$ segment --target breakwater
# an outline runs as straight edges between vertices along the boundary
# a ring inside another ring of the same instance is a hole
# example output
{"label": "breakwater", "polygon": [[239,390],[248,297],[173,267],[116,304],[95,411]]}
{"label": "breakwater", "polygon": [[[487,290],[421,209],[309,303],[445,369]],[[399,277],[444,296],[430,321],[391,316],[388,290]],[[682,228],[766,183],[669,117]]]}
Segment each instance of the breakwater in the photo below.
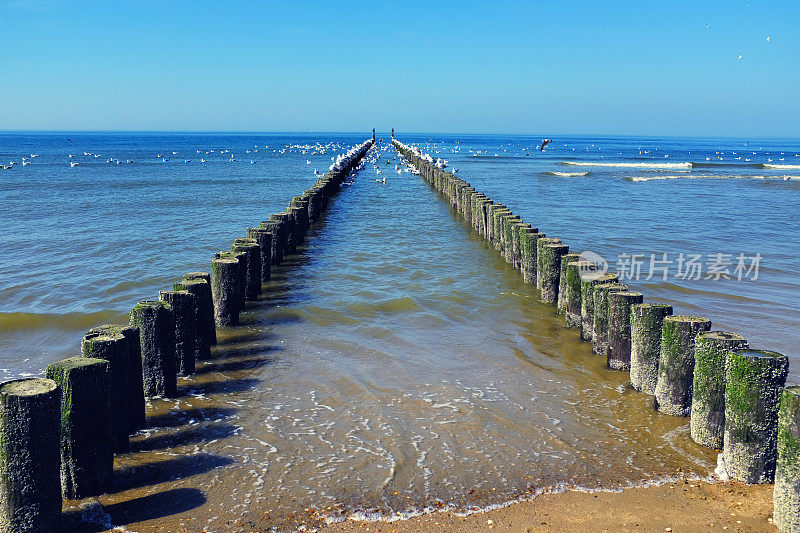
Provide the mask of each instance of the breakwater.
{"label": "breakwater", "polygon": [[444,170],[443,162],[393,139],[394,146],[432,187],[444,197],[461,217],[523,275],[525,282],[535,284],[543,302],[557,305],[556,310],[565,315],[565,328],[580,327],[580,339],[592,342],[592,351],[606,358],[608,369],[629,371],[635,389],[654,395],[653,406],[661,413],[690,418],[692,439],[703,445],[722,449],[719,459],[721,474],[747,483],[765,483],[775,481],[775,520],[784,530],[795,530],[799,504],[796,478],[786,477],[790,471],[796,474],[798,453],[795,388],[784,388],[788,372],[788,357],[774,352],[750,349],[744,339],[732,333],[710,331],[712,322],[700,316],[673,315],[671,307],[644,303],[644,294],[632,291],[612,274],[597,271],[597,265],[583,260],[580,254],[569,254],[569,247],[558,238],[547,236],[502,205],[493,201],[463,180]]}
{"label": "breakwater", "polygon": [[311,224],[317,221],[348,176],[357,169],[374,141],[368,140],[335,159],[329,170],[310,188],[292,199],[284,212],[272,214],[256,227],[248,228],[244,237],[235,240],[230,249],[216,253],[209,272],[189,272],[169,290],[158,293],[158,299],[141,301],[130,312],[130,324],[109,324],[93,328],[82,337],[81,356],[59,361],[47,367],[47,378],[26,378],[0,383],[0,531],[50,531],[59,528],[62,498],[80,498],[101,494],[107,487],[113,473],[113,454],[128,449],[128,436],[145,425],[145,397],[176,397],[178,375],[192,375],[195,360],[205,358],[216,341],[216,326],[236,326],[248,300],[258,299],[262,283],[270,279],[271,265],[278,265],[297,250]]}

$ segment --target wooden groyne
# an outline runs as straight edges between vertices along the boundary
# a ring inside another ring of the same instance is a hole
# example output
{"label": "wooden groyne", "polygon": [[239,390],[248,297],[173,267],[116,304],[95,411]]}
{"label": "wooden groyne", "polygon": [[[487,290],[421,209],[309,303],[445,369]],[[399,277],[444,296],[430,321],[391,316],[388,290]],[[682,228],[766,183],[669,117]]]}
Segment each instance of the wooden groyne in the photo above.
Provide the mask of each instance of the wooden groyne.
{"label": "wooden groyne", "polygon": [[523,276],[524,282],[537,286],[542,301],[554,305],[554,310],[565,315],[565,328],[580,328],[580,340],[591,341],[593,353],[606,357],[607,369],[630,372],[632,388],[653,397],[653,407],[663,414],[690,418],[692,440],[704,446],[720,449],[718,473],[745,483],[774,483],[774,521],[781,531],[800,533],[800,387],[785,387],[789,364],[786,355],[764,350],[751,350],[742,336],[732,333],[711,331],[711,321],[703,317],[674,315],[670,306],[644,301],[644,295],[617,281],[617,275],[599,272],[596,265],[573,253],[561,239],[546,235],[502,204],[495,202],[465,181],[444,170],[443,165],[428,154],[392,138],[393,146],[478,234]]}
{"label": "wooden groyne", "polygon": [[285,256],[296,252],[311,224],[318,220],[349,174],[357,170],[362,159],[374,143],[374,137],[340,155],[329,170],[307,190],[292,199],[284,212],[273,214],[232,243],[231,249],[214,254],[210,272],[185,273],[171,290],[159,291],[158,299],[140,301],[130,312],[130,324],[106,324],[88,331],[81,340],[80,356],[50,364],[44,378],[17,379],[0,383],[0,533],[59,531],[63,498],[81,498],[105,493],[113,476],[113,454],[128,450],[129,436],[145,426],[145,397],[176,397],[178,375],[192,375],[196,360],[207,358],[216,339],[216,326],[236,326],[246,301],[257,299],[275,264],[279,265]]}

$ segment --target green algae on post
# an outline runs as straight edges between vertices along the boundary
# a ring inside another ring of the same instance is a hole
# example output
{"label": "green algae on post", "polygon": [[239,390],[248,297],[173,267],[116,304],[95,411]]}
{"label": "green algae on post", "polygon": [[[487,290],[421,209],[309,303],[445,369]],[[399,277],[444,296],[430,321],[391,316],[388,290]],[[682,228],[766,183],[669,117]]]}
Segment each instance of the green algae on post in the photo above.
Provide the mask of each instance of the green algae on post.
{"label": "green algae on post", "polygon": [[523,277],[523,282],[531,284],[536,284],[537,276],[537,241],[547,236],[543,233],[539,233],[537,228],[522,228],[520,231],[520,252],[521,270]]}
{"label": "green algae on post", "polygon": [[699,444],[714,449],[722,449],[723,445],[725,418],[725,370],[728,351],[748,348],[748,342],[738,334],[716,331],[699,334],[695,340],[695,362],[690,425],[690,434],[692,439]]}
{"label": "green algae on post", "polygon": [[654,398],[654,406],[660,412],[674,416],[685,417],[690,416],[692,399],[692,391],[695,360],[695,338],[700,333],[709,331],[711,327],[711,321],[701,317],[685,315],[672,315],[664,318],[662,325],[662,333],[658,375]]}
{"label": "green algae on post", "polygon": [[630,375],[632,387],[636,390],[654,396],[658,375],[663,321],[666,316],[672,315],[673,311],[671,305],[642,303],[631,306],[631,362]]}
{"label": "green algae on post", "polygon": [[772,483],[775,475],[778,429],[778,417],[781,395],[788,373],[788,357],[776,352],[747,349],[729,352],[726,371],[724,444],[722,454],[726,473],[734,480],[746,483]]}
{"label": "green algae on post", "polygon": [[566,292],[567,278],[566,273],[568,265],[581,260],[581,254],[572,252],[574,253],[568,253],[562,256],[560,260],[560,266],[557,302],[557,314],[564,314],[566,307]]}
{"label": "green algae on post", "polygon": [[45,375],[61,386],[61,481],[62,493],[65,498],[74,499],[103,494],[112,477],[114,456],[112,437],[112,424],[110,403],[111,391],[110,364],[108,360],[84,357],[73,357],[48,365]]}
{"label": "green algae on post", "polygon": [[131,325],[139,328],[145,397],[175,397],[177,393],[177,377],[175,351],[175,319],[173,310],[171,305],[162,301],[141,301],[131,310],[130,319]]}
{"label": "green algae on post", "polygon": [[179,375],[186,376],[195,372],[196,337],[196,297],[187,291],[180,290],[178,291],[159,291],[159,300],[169,303],[173,309],[175,321],[175,348],[176,370]]}
{"label": "green algae on post", "polygon": [[59,531],[62,506],[60,475],[60,431],[61,389],[53,380],[41,378],[28,378],[8,381],[0,385],[0,528],[4,532],[44,532]]}
{"label": "green algae on post", "polygon": [[541,282],[541,301],[551,304],[556,304],[558,296],[561,258],[568,253],[569,249],[567,245],[559,243],[547,244],[542,247],[542,255],[540,263],[542,268],[540,273],[542,277]]}
{"label": "green algae on post", "polygon": [[238,325],[240,310],[238,300],[239,281],[240,271],[238,259],[231,257],[213,259],[211,274],[211,288],[213,301],[215,324],[222,326],[233,326]]}
{"label": "green algae on post", "polygon": [[581,285],[582,275],[592,275],[596,269],[596,265],[588,261],[580,260],[569,262],[566,267],[564,277],[564,304],[565,328],[581,327]]}
{"label": "green algae on post", "polygon": [[127,451],[129,442],[129,435],[144,425],[145,411],[139,329],[129,326],[108,324],[89,330],[81,339],[81,354],[87,358],[106,360],[109,364],[110,396],[109,401],[111,417],[113,450],[117,452]]}
{"label": "green algae on post", "polygon": [[560,238],[550,237],[545,237],[537,239],[536,243],[536,286],[541,292],[542,286],[542,282],[544,278],[543,268],[544,268],[542,263],[544,254],[543,250],[546,245],[555,244],[560,244],[561,242]]}
{"label": "green algae on post", "polygon": [[261,253],[259,245],[252,239],[235,239],[232,249],[233,252],[240,252],[245,254],[246,262],[245,298],[248,300],[256,300],[261,291],[262,270],[261,259]]}
{"label": "green algae on post", "polygon": [[[221,251],[214,254],[214,259],[232,259],[236,260],[236,268],[237,272],[233,294],[233,300],[237,315],[245,308],[245,304],[247,287],[247,254],[243,251]],[[213,262],[212,264],[212,274],[213,272]]]}
{"label": "green algae on post", "polygon": [[774,523],[781,532],[800,533],[800,386],[786,387],[782,392],[778,420],[777,454],[773,497],[774,507]]}
{"label": "green algae on post", "polygon": [[522,270],[522,232],[533,229],[529,223],[520,221],[514,223],[512,226],[512,246],[513,266],[520,271]]}
{"label": "green algae on post", "polygon": [[629,286],[615,281],[597,284],[592,286],[592,300],[593,304],[592,321],[592,348],[593,352],[599,355],[606,356],[608,344],[608,329],[609,293],[614,292],[627,291]]}
{"label": "green algae on post", "polygon": [[213,302],[210,285],[207,280],[202,278],[187,279],[185,274],[183,280],[173,283],[173,289],[177,291],[186,291],[195,296],[195,307],[194,311],[195,321],[195,359],[202,360],[210,357],[210,348],[212,335],[215,339],[215,329],[213,309]]}
{"label": "green algae on post", "polygon": [[266,230],[271,233],[272,237],[271,244],[271,265],[278,266],[282,263],[285,238],[283,234],[282,224],[277,221],[264,221],[260,223],[260,228]]}
{"label": "green algae on post", "polygon": [[270,280],[271,274],[272,248],[272,234],[268,229],[262,228],[247,228],[247,237],[255,240],[260,248],[261,264],[261,281],[266,282]]}
{"label": "green algae on post", "polygon": [[607,365],[609,369],[629,371],[631,365],[631,306],[642,303],[644,294],[637,292],[621,291],[609,293],[607,348]]}
{"label": "green algae on post", "polygon": [[581,329],[580,336],[581,340],[589,341],[593,339],[594,309],[594,286],[610,282],[617,280],[618,275],[611,273],[604,274],[590,274],[581,278]]}

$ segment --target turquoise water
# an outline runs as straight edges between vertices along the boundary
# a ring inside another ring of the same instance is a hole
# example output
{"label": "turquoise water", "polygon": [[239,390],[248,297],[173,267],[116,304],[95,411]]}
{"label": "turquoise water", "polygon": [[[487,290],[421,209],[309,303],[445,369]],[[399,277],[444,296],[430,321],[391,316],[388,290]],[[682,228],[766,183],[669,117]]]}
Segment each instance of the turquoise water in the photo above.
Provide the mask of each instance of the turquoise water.
{"label": "turquoise water", "polygon": [[[302,251],[279,268],[259,301],[248,304],[242,327],[222,330],[211,360],[199,364],[197,374],[180,380],[181,398],[149,402],[149,427],[133,439],[132,451],[116,458],[117,480],[109,494],[100,498],[110,523],[139,530],[239,530],[272,525],[289,529],[316,510],[327,516],[385,517],[449,505],[464,511],[509,501],[551,487],[612,488],[660,480],[679,469],[706,477],[713,468],[716,454],[689,441],[687,420],[655,414],[648,398],[629,389],[625,373],[606,371],[605,366],[528,284],[458,218],[421,178],[408,171],[385,142],[312,230]],[[76,352],[81,333],[97,323],[124,319],[128,309],[190,270],[207,269],[211,256],[315,182],[313,169],[326,170],[331,158],[366,137],[362,135],[5,135],[0,138],[0,162],[38,153],[28,165],[0,171],[4,259],[0,281],[0,359],[6,375],[37,374],[48,362]],[[486,194],[576,250],[591,250],[609,259],[614,270],[619,254],[762,254],[758,279],[681,279],[629,281],[649,299],[672,303],[678,311],[704,315],[717,327],[741,333],[755,347],[782,351],[792,358],[794,383],[798,375],[798,242],[799,184],[786,169],[742,167],[732,152],[728,167],[694,167],[716,152],[756,151],[745,164],[800,164],[798,141],[701,140],[599,138],[557,138],[543,153],[535,150],[540,138],[452,135],[402,135],[401,141],[417,143]],[[315,142],[331,147],[313,155]],[[106,163],[110,157],[135,163]],[[70,168],[69,153],[81,164]]]}

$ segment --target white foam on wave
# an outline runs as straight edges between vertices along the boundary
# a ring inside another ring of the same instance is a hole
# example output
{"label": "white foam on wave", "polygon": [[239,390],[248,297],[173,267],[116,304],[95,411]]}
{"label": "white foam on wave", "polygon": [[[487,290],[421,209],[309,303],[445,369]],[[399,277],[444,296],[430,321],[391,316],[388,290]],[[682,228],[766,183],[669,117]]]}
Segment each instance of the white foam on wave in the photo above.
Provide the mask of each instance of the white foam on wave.
{"label": "white foam on wave", "polygon": [[440,512],[450,512],[457,517],[465,517],[475,514],[485,513],[498,509],[505,508],[517,503],[531,501],[544,494],[559,494],[571,491],[587,493],[620,493],[628,489],[639,488],[657,487],[680,481],[715,483],[725,480],[713,474],[704,477],[694,474],[680,475],[665,476],[642,482],[629,482],[621,486],[608,488],[604,487],[594,488],[578,486],[561,483],[545,488],[538,489],[528,495],[498,503],[462,510],[452,503],[441,506],[432,505],[420,508],[411,508],[388,515],[380,512],[366,511],[356,511],[345,516],[325,517],[324,521],[328,524],[338,523],[348,521],[367,523],[384,522],[390,523],[410,519],[418,516]]}
{"label": "white foam on wave", "polygon": [[775,169],[779,170],[792,169],[800,169],[800,165],[775,164],[763,164],[764,169]]}
{"label": "white foam on wave", "polygon": [[583,172],[548,172],[548,174],[559,177],[579,177],[586,176],[590,173],[587,171]]}
{"label": "white foam on wave", "polygon": [[751,179],[774,180],[795,181],[800,180],[800,176],[782,175],[784,176],[762,175],[724,175],[702,174],[685,174],[679,175],[642,176],[631,176],[624,178],[630,181],[637,182],[641,182],[655,180],[684,179]]}
{"label": "white foam on wave", "polygon": [[637,162],[633,163],[619,162],[594,162],[572,161],[562,161],[560,164],[572,166],[590,166],[614,168],[641,168],[664,169],[691,168],[693,164],[690,162],[673,163],[657,162]]}

